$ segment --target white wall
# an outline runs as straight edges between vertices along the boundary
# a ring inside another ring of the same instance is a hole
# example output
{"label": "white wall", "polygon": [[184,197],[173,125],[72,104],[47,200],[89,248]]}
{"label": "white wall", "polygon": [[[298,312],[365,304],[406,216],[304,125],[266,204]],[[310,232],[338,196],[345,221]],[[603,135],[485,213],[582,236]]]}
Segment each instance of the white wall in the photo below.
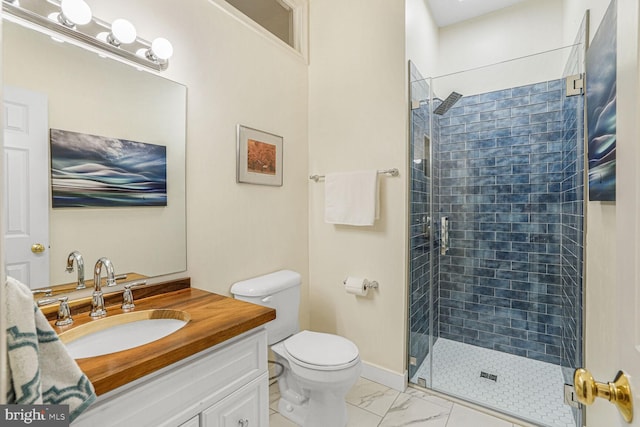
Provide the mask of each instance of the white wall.
{"label": "white wall", "polygon": [[439,35],[439,29],[425,0],[405,0],[406,50],[406,55],[407,59],[413,61],[418,69],[425,78],[438,75]]}
{"label": "white wall", "polygon": [[[563,46],[562,38],[563,34],[562,3],[556,0],[529,0],[495,12],[466,21],[441,28],[439,36],[439,55],[437,75],[441,76],[495,64],[543,52]],[[434,90],[442,99],[454,90],[464,95],[468,95],[560,78],[564,66],[566,53],[558,52],[497,65],[491,67],[458,74],[436,80],[434,84]]]}
{"label": "white wall", "polygon": [[[556,0],[531,0],[519,3],[507,8],[466,21],[437,29],[424,0],[407,0],[407,58],[415,62],[425,77],[439,77],[432,82],[435,95],[444,98],[453,90],[468,95],[555,79],[561,76],[570,49],[557,49],[573,43],[584,11],[578,11],[583,5],[566,5]],[[575,11],[580,18],[572,20],[566,18],[565,9]],[[509,60],[526,57],[515,62]],[[541,55],[535,54],[555,50]]]}
{"label": "white wall", "polygon": [[[128,17],[136,26],[140,36],[147,39],[163,36],[173,41],[175,52],[165,76],[186,85],[188,89],[187,122],[187,273],[192,279],[192,286],[228,295],[230,286],[236,281],[287,267],[299,271],[304,279],[302,325],[308,325],[307,297],[308,263],[307,94],[308,90],[307,65],[300,55],[262,35],[233,17],[210,1],[176,3],[169,0],[88,0],[96,16],[109,21],[119,17]],[[284,184],[281,188],[236,183],[236,127],[238,123],[284,136]]]}
{"label": "white wall", "polygon": [[442,28],[440,32],[440,51],[438,72],[440,75],[507,60],[556,48],[562,45],[562,2],[555,0],[529,0],[498,11],[456,24]]}
{"label": "white wall", "polygon": [[[354,227],[325,224],[323,220],[324,183],[309,182],[309,234],[311,327],[316,330],[341,334],[356,343],[365,362],[403,376],[405,369],[407,182],[407,69],[405,59],[405,3],[382,0],[311,0],[310,5],[309,131],[309,173],[395,168],[400,170],[400,177],[381,177],[381,218],[374,227]],[[342,283],[345,276],[361,276],[380,282],[380,289],[363,298],[345,294]]]}
{"label": "white wall", "polygon": [[563,0],[564,38],[565,44],[573,43],[576,32],[581,23],[586,10],[589,10],[591,30],[590,33],[590,39],[592,39],[598,26],[602,19],[610,2],[609,0]]}

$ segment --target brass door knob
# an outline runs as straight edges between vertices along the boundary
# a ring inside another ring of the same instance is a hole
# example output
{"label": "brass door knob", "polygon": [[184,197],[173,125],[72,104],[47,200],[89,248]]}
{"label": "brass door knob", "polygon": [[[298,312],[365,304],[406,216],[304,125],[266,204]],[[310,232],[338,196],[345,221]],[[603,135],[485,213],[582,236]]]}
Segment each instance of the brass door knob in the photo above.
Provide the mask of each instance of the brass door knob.
{"label": "brass door knob", "polygon": [[583,368],[577,368],[574,373],[574,385],[578,401],[585,405],[591,405],[597,397],[606,399],[616,405],[624,419],[629,423],[633,420],[633,404],[630,385],[627,376],[621,371],[618,372],[613,382],[606,383],[596,382],[590,372]]}
{"label": "brass door knob", "polygon": [[31,251],[34,253],[41,253],[45,251],[45,246],[39,243],[36,243],[31,246]]}

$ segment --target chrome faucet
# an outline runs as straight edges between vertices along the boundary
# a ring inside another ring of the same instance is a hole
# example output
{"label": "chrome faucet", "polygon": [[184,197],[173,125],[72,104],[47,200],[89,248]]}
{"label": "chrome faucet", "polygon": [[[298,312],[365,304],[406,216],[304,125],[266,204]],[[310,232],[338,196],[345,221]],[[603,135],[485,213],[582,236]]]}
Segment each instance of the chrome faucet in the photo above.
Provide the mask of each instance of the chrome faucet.
{"label": "chrome faucet", "polygon": [[77,290],[86,288],[85,282],[84,271],[84,263],[82,255],[78,251],[74,251],[69,254],[67,261],[66,272],[70,273],[74,271],[73,264],[74,260],[76,261],[77,269],[77,284],[76,288]]}
{"label": "chrome faucet", "polygon": [[106,315],[106,311],[104,303],[103,293],[101,287],[101,277],[102,267],[104,266],[106,270],[106,286],[113,286],[116,284],[113,266],[110,260],[104,257],[102,257],[96,262],[94,270],[94,290],[92,296],[92,308],[90,314],[91,317],[101,317]]}

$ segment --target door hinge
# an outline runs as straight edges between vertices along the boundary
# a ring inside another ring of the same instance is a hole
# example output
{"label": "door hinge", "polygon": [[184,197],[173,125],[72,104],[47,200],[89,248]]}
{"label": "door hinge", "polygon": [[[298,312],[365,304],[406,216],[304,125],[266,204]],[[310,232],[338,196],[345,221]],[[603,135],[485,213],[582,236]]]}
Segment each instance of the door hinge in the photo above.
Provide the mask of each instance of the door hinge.
{"label": "door hinge", "polygon": [[580,73],[566,77],[566,96],[573,96],[580,95],[584,93],[584,74]]}

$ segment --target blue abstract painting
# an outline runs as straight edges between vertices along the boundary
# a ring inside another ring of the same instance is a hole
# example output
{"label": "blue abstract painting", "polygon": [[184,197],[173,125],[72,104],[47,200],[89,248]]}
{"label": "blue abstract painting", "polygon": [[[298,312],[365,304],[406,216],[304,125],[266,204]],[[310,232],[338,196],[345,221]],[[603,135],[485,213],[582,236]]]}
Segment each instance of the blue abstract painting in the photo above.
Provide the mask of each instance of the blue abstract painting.
{"label": "blue abstract painting", "polygon": [[52,204],[52,208],[77,207],[167,206],[167,168],[166,147],[157,145],[55,129],[50,129]]}
{"label": "blue abstract painting", "polygon": [[587,108],[588,146],[588,169],[589,201],[615,201],[616,197],[616,96],[617,92],[616,85],[617,23],[616,0],[610,4],[586,55],[586,86]]}

